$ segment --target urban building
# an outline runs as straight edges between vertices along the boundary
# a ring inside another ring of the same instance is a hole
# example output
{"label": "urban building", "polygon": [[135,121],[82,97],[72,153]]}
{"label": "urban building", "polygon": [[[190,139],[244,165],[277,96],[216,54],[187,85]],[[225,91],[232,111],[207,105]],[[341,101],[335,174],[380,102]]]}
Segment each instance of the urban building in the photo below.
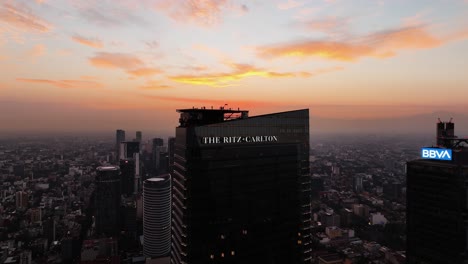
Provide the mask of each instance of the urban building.
{"label": "urban building", "polygon": [[363,191],[363,175],[361,174],[356,174],[358,175],[354,175],[353,180],[353,190],[357,193],[359,193]]}
{"label": "urban building", "polygon": [[120,154],[120,144],[125,141],[125,131],[120,129],[119,129],[117,130],[116,131],[116,152],[117,158]]}
{"label": "urban building", "polygon": [[136,168],[136,164],[135,159],[131,158],[133,159],[121,159],[120,162],[120,166],[121,190],[122,194],[125,195],[129,196],[133,194],[135,190]]}
{"label": "urban building", "polygon": [[115,166],[102,166],[97,168],[95,199],[95,206],[96,210],[95,215],[95,219],[96,235],[99,236],[103,235],[106,236],[110,236],[117,235],[120,231],[120,220],[121,184],[119,172],[119,167]]}
{"label": "urban building", "polygon": [[176,129],[176,138],[172,180],[173,192],[171,264],[223,263],[311,263],[311,237],[310,233],[311,219],[311,183],[309,169],[309,113],[307,109],[249,117],[247,111],[222,109],[189,109],[177,110],[180,114],[179,125]]}
{"label": "urban building", "polygon": [[175,137],[169,137],[168,140],[168,160],[169,158],[168,171],[170,173],[172,173],[174,163],[174,159],[175,143]]}
{"label": "urban building", "polygon": [[158,258],[168,256],[171,248],[171,178],[169,174],[167,174],[145,180],[143,187],[143,215],[144,255],[153,258]]}
{"label": "urban building", "polygon": [[131,141],[123,141],[125,142],[121,142],[121,146],[120,151],[121,149],[120,155],[120,159],[125,159],[134,158],[135,153],[136,154],[139,154],[140,150],[140,144],[139,142]]}
{"label": "urban building", "polygon": [[22,191],[18,191],[17,193],[16,191],[16,208],[19,209],[27,209],[29,204],[29,197],[27,192]]}
{"label": "urban building", "polygon": [[135,140],[138,142],[142,142],[142,132],[140,131],[136,131],[136,136]]}
{"label": "urban building", "polygon": [[438,122],[437,127],[437,150],[452,150],[451,160],[421,159],[411,161],[407,163],[407,258],[407,264],[422,263],[468,263],[468,227],[467,223],[468,193],[468,150],[465,145],[468,139],[454,137],[454,122]]}

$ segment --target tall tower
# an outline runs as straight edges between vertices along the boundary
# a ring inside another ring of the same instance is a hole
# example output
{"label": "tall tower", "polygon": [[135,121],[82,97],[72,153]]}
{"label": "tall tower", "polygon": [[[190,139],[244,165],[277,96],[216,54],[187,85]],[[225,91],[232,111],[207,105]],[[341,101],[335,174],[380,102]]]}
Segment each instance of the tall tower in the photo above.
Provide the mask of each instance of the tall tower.
{"label": "tall tower", "polygon": [[120,146],[121,142],[125,141],[125,131],[120,129],[116,130],[116,156],[119,157],[120,153]]}
{"label": "tall tower", "polygon": [[158,175],[160,171],[160,165],[161,159],[160,155],[163,151],[164,150],[163,147],[164,142],[162,138],[155,138],[153,139],[152,152],[153,158],[154,174]]}
{"label": "tall tower", "polygon": [[142,132],[140,131],[136,131],[136,141],[138,142],[142,142]]}
{"label": "tall tower", "polygon": [[171,182],[170,175],[166,174],[153,178],[148,179],[144,181],[143,192],[143,222],[144,244],[144,256],[155,258],[169,256],[171,245]]}
{"label": "tall tower", "polygon": [[96,217],[95,215],[96,229],[96,234],[99,235],[112,236],[117,235],[120,231],[119,221],[120,217],[120,212],[121,190],[120,182],[119,167],[115,166],[102,166],[97,168],[95,197]]}
{"label": "tall tower", "polygon": [[425,156],[423,150],[421,159],[411,161],[407,163],[407,248],[406,255],[408,264],[424,263],[431,264],[468,263],[468,199],[468,149],[466,145],[468,139],[454,137],[454,125],[451,121],[447,123],[441,122],[437,123],[437,142],[438,148],[432,148],[433,153],[445,153],[451,150],[452,154],[448,160],[440,160],[437,155]]}
{"label": "tall tower", "polygon": [[168,156],[169,160],[168,169],[169,173],[172,173],[173,169],[174,161],[175,143],[175,137],[169,137],[168,142]]}
{"label": "tall tower", "polygon": [[309,113],[308,109],[248,117],[248,111],[224,109],[215,110],[202,108],[177,110],[180,114],[180,124],[176,129],[176,138],[172,184],[172,235],[171,264],[226,263],[240,263],[244,264],[257,263],[311,263],[311,236],[310,232],[311,218],[310,206],[311,200],[311,182],[309,170]]}

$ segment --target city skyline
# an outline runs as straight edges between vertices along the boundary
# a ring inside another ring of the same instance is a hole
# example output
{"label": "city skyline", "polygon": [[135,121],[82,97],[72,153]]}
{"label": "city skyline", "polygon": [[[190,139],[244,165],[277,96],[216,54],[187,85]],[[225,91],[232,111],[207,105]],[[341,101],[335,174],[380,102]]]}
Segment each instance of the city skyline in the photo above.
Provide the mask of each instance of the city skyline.
{"label": "city skyline", "polygon": [[[300,1],[289,0],[273,1],[138,1],[62,1],[38,0],[34,1],[5,1],[0,6],[0,68],[4,73],[0,79],[0,120],[3,132],[22,131],[107,131],[118,129],[158,129],[173,133],[178,108],[224,106],[250,110],[253,115],[310,107],[312,120],[354,120],[365,123],[393,118],[398,119],[444,111],[460,115],[467,106],[463,99],[468,96],[468,78],[464,72],[467,59],[468,22],[466,18],[467,0],[439,1],[364,1],[352,3],[340,0]],[[339,131],[344,127],[329,125],[328,131]],[[445,120],[451,116],[439,116]]]}

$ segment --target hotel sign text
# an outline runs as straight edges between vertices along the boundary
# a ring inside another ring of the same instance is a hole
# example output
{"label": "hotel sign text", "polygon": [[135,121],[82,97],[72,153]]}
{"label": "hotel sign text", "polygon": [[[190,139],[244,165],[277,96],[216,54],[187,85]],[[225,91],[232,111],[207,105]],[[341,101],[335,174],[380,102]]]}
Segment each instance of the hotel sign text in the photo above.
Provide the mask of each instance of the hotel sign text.
{"label": "hotel sign text", "polygon": [[277,136],[230,136],[226,137],[202,137],[201,139],[201,143],[204,144],[221,144],[240,143],[247,143],[268,142],[277,142],[278,140]]}

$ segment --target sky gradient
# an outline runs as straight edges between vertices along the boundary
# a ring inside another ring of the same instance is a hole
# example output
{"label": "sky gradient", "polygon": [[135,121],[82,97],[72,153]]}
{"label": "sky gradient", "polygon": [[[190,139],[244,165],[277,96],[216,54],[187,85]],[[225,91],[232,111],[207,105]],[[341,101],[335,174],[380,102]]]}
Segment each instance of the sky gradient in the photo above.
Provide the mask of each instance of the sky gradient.
{"label": "sky gradient", "polygon": [[468,107],[468,0],[382,0],[313,0],[243,1],[215,0],[56,0],[16,1],[4,0],[0,5],[0,131],[102,131],[119,129],[131,130],[174,131],[178,116],[174,109],[183,108],[221,106],[248,109],[252,115],[307,108],[314,117],[336,119],[372,119],[395,118],[441,111],[466,114]]}

